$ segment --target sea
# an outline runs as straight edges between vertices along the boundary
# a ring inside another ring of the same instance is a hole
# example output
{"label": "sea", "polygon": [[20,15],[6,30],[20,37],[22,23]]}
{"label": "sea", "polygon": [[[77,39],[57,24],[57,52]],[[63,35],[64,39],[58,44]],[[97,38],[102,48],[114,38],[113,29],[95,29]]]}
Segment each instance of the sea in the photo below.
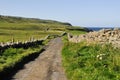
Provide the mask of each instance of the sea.
{"label": "sea", "polygon": [[85,27],[89,30],[94,31],[98,31],[102,29],[114,29],[114,27]]}

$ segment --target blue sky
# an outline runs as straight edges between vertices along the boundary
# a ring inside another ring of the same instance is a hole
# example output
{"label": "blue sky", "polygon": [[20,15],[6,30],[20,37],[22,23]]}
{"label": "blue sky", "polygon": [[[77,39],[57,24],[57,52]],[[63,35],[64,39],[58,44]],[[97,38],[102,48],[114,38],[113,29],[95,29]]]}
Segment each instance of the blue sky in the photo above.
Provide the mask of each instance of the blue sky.
{"label": "blue sky", "polygon": [[24,17],[29,17],[45,19],[49,19],[56,20],[64,22],[69,22],[73,25],[87,27],[92,26],[105,27],[109,27],[120,26],[120,0],[0,0],[0,14],[3,15],[19,16]]}

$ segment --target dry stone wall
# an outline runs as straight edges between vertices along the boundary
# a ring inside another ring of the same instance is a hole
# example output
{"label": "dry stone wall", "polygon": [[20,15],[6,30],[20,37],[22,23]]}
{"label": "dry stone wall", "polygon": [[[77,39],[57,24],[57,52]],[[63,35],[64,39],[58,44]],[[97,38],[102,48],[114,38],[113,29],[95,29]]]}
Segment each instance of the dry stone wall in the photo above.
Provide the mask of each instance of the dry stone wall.
{"label": "dry stone wall", "polygon": [[43,39],[38,39],[30,38],[30,40],[23,42],[19,42],[21,41],[14,42],[14,40],[13,40],[9,42],[3,43],[2,41],[0,44],[0,52],[4,51],[5,49],[12,48],[27,48],[32,47],[37,45],[41,45],[43,41],[49,38],[51,36],[49,35],[47,36]]}
{"label": "dry stone wall", "polygon": [[90,32],[86,34],[78,35],[74,35],[74,36],[70,34],[68,34],[68,39],[69,41],[77,43],[83,41],[87,41],[89,43],[95,43],[93,42],[97,43],[95,42],[102,43],[110,43],[114,45],[116,47],[120,47],[120,29],[118,28],[114,28],[113,30],[111,29],[103,29],[99,31]]}

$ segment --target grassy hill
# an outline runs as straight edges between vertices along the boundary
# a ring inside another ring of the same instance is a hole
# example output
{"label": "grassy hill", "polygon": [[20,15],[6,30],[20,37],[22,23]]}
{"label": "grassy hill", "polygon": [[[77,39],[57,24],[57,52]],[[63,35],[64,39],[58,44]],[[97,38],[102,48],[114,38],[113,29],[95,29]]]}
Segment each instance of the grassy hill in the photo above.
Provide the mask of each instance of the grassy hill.
{"label": "grassy hill", "polygon": [[4,42],[9,41],[13,38],[16,40],[14,41],[21,40],[19,41],[27,40],[31,37],[37,38],[41,38],[44,37],[49,34],[49,35],[52,34],[60,34],[61,32],[66,30],[68,28],[73,26],[69,23],[60,22],[51,20],[47,20],[32,18],[15,17],[11,16],[6,16],[0,15],[0,42]]}
{"label": "grassy hill", "polygon": [[66,23],[50,20],[45,20],[33,18],[28,18],[18,17],[4,16],[0,16],[0,28],[5,29],[13,29],[11,30],[15,29],[16,31],[16,29],[25,30],[39,30],[37,29],[42,30],[43,30],[47,28],[52,28],[50,29],[59,28],[64,28],[72,25],[70,23]]}

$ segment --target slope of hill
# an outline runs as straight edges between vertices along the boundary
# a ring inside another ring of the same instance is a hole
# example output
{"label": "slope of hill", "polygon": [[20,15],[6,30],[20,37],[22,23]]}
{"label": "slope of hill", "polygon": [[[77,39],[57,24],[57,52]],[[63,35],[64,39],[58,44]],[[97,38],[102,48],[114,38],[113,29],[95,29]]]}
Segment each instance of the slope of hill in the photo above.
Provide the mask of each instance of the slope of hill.
{"label": "slope of hill", "polygon": [[19,17],[5,16],[0,15],[0,28],[6,29],[10,28],[8,29],[16,29],[14,30],[18,29],[22,29],[23,30],[27,29],[30,30],[28,29],[32,30],[30,29],[34,30],[38,29],[36,30],[40,29],[40,30],[48,28],[64,28],[69,26],[73,26],[69,23],[59,22],[58,21],[48,20],[39,19],[33,18],[27,18]]}
{"label": "slope of hill", "polygon": [[26,18],[20,17],[6,16],[0,15],[0,42],[12,41],[11,40],[13,37],[15,40],[16,41],[21,40],[19,41],[23,40],[27,40],[31,37],[38,38],[45,37],[46,35],[55,34],[60,34],[61,32],[66,30],[68,28],[73,26],[69,23],[60,22],[51,20],[45,20],[33,18]]}

